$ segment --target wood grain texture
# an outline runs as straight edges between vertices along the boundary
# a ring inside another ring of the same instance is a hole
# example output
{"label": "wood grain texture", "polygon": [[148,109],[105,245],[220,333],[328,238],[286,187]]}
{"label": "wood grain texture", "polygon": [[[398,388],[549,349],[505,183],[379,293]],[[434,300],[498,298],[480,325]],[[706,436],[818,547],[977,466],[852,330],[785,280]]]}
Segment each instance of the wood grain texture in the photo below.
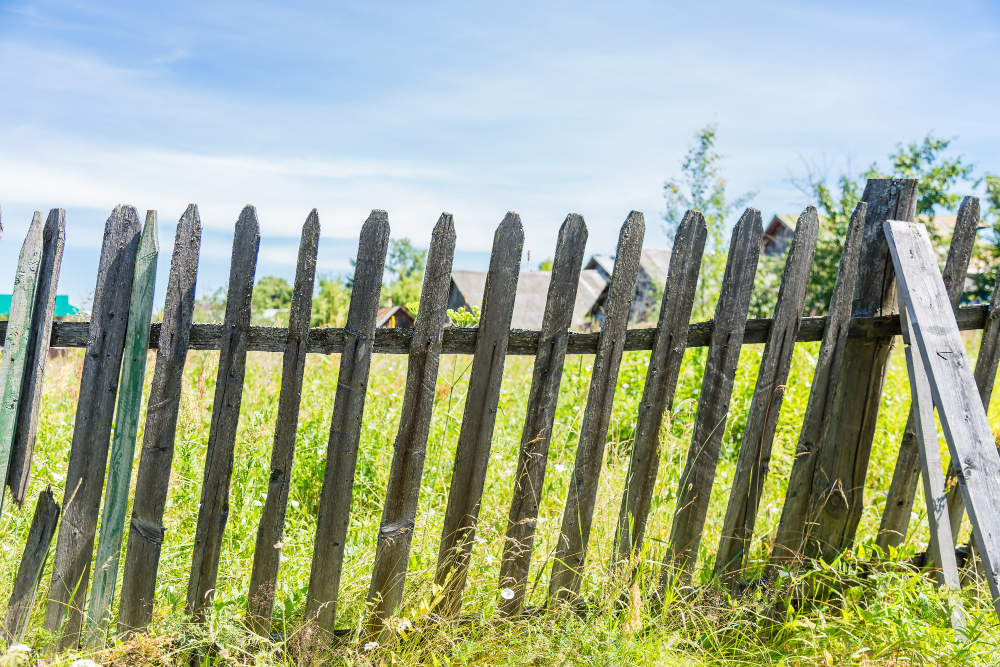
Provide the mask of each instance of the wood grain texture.
{"label": "wood grain texture", "polygon": [[341,358],[327,451],[326,466],[321,496],[305,612],[307,622],[331,635],[335,628],[336,609],[350,514],[352,495],[372,353],[372,346],[390,230],[387,213],[377,210],[372,212],[362,229],[346,328],[345,350]]}
{"label": "wood grain texture", "polygon": [[621,228],[597,350],[595,357],[586,406],[578,439],[573,473],[570,482],[552,568],[548,595],[550,600],[572,600],[579,594],[597,495],[617,381],[639,268],[645,225],[642,212],[632,211]]}
{"label": "wood grain texture", "polygon": [[[876,543],[888,554],[889,547],[898,547],[906,538],[921,469],[915,419],[915,408],[911,405],[910,414],[901,440],[899,452],[887,496]],[[947,257],[943,277],[954,311],[958,310],[974,245],[977,237],[980,213],[979,200],[974,197],[965,197],[960,206]]]}
{"label": "wood grain texture", "polygon": [[653,349],[648,364],[643,394],[638,413],[635,438],[633,443],[616,532],[615,563],[626,563],[636,558],[640,551],[652,500],[660,459],[660,432],[665,414],[670,413],[687,341],[690,317],[693,306],[708,229],[701,212],[691,210],[687,213],[676,231]]}
{"label": "wood grain texture", "polygon": [[369,636],[379,635],[385,628],[385,621],[394,614],[402,599],[420,492],[444,330],[446,322],[456,236],[452,214],[443,213],[435,226],[431,239],[421,291],[420,306],[413,331],[413,340],[408,359],[406,383],[378,538],[367,602],[369,613],[365,628]]}
{"label": "wood grain texture", "polygon": [[8,646],[19,643],[23,640],[52,540],[57,527],[60,509],[52,493],[50,487],[40,492],[19,567],[15,577],[3,625],[3,638]]}
{"label": "wood grain texture", "polygon": [[480,323],[476,336],[474,357],[471,367],[462,424],[458,440],[439,550],[435,580],[440,592],[434,610],[447,618],[460,610],[489,459],[509,336],[524,237],[521,221],[517,213],[509,212],[496,230],[482,304]]}
{"label": "wood grain texture", "polygon": [[114,209],[106,224],[93,302],[89,339],[83,366],[60,525],[58,534],[44,628],[58,637],[58,646],[62,649],[78,646],[79,641],[106,467],[128,319],[128,312],[141,227],[135,207],[120,205]]}
{"label": "wood grain texture", "polygon": [[118,633],[124,636],[146,627],[151,621],[160,553],[164,534],[163,517],[167,497],[190,329],[194,310],[195,290],[202,230],[197,206],[190,204],[180,219],[176,230],[161,326],[156,333],[157,351],[146,415],[139,466],[136,475],[136,488],[144,491],[135,495],[130,523],[118,616]]}
{"label": "wood grain texture", "polygon": [[144,229],[140,240],[133,281],[113,438],[95,564],[94,578],[88,609],[85,644],[92,649],[104,648],[117,574],[127,509],[149,346],[148,341],[153,302],[159,244],[156,211],[148,211]]}
{"label": "wood grain texture", "polygon": [[998,615],[1000,615],[1000,458],[963,343],[954,319],[948,294],[937,267],[936,258],[925,227],[911,222],[889,220],[884,225],[906,305],[912,346],[916,346],[930,382],[931,393],[953,460],[960,462],[959,482],[965,499],[978,550]]}
{"label": "wood grain texture", "polygon": [[694,427],[683,474],[680,478],[668,549],[665,558],[661,578],[661,587],[673,580],[688,586],[695,565],[705,522],[728,413],[741,348],[763,231],[760,212],[749,207],[734,228],[729,248],[729,255],[715,314],[712,341],[708,351]]}
{"label": "wood grain texture", "polygon": [[270,637],[273,607],[278,575],[294,454],[311,317],[320,230],[320,225],[317,211],[313,209],[304,224],[301,235],[292,300],[289,311],[288,336],[282,362],[282,379],[271,459],[267,494],[258,527],[247,604],[247,620],[251,630],[265,637]]}
{"label": "wood grain texture", "polygon": [[822,445],[823,428],[831,408],[837,374],[850,330],[852,301],[857,274],[867,208],[865,201],[856,206],[849,223],[836,279],[828,308],[828,325],[824,332],[817,357],[805,414],[799,436],[778,528],[771,554],[767,576],[771,581],[780,570],[792,571],[803,550],[803,543],[808,531],[809,512],[817,453]]}
{"label": "wood grain texture", "polygon": [[793,239],[787,257],[767,343],[764,348],[741,442],[714,567],[714,575],[728,584],[731,591],[737,592],[753,534],[764,483],[769,470],[771,451],[792,359],[794,343],[801,320],[819,229],[819,219],[816,209],[810,205],[798,218]]}
{"label": "wood grain texture", "polygon": [[927,374],[919,354],[913,348],[908,325],[909,312],[903,290],[897,290],[897,298],[903,332],[902,337],[905,344],[905,353],[911,391],[911,413],[914,417],[918,452],[930,533],[931,552],[939,585],[945,587],[949,594],[951,611],[951,626],[960,633],[966,624],[961,600],[954,595],[960,590],[961,585],[948,512],[945,484],[935,419],[933,399]]}
{"label": "wood grain texture", "polygon": [[206,456],[200,506],[193,550],[186,609],[198,621],[204,621],[217,580],[223,537],[229,513],[229,493],[245,373],[248,331],[250,325],[252,292],[260,239],[259,224],[254,206],[245,206],[236,224],[224,323],[225,336],[220,356]]}
{"label": "wood grain texture", "polygon": [[[839,367],[832,402],[817,459],[808,515],[815,519],[805,551],[806,555],[831,560],[852,544],[864,505],[864,486],[889,359],[895,341],[891,336],[880,338],[848,339]],[[869,179],[862,197],[867,206],[864,234],[852,312],[852,317],[869,317],[894,313],[896,309],[895,279],[882,224],[887,219],[913,220],[918,196],[916,179]]]}
{"label": "wood grain texture", "polygon": [[0,483],[0,511],[5,497],[3,490],[7,482],[7,476],[13,448],[26,372],[32,369],[28,365],[39,275],[43,254],[43,240],[44,226],[40,212],[35,212],[18,259],[8,321],[9,341],[5,341],[0,368]]}
{"label": "wood grain texture", "polygon": [[571,325],[588,234],[583,218],[576,214],[569,214],[560,228],[534,365],[519,453],[500,569],[499,589],[510,588],[514,594],[510,600],[501,598],[498,603],[499,612],[505,616],[517,615],[522,611],[549,449],[568,341],[568,330]]}
{"label": "wood grain texture", "polygon": [[43,392],[43,383],[52,328],[57,286],[65,240],[65,211],[61,209],[51,209],[46,220],[43,236],[43,253],[36,292],[35,311],[26,363],[26,371],[7,479],[7,484],[16,502],[22,506],[26,498]]}

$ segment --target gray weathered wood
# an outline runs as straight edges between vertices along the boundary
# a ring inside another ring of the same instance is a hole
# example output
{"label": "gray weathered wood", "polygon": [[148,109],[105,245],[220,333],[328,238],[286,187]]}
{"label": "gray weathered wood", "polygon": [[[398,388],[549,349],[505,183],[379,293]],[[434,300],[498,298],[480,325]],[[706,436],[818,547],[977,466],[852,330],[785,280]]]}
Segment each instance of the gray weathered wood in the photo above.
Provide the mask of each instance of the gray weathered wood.
{"label": "gray weathered wood", "polygon": [[29,621],[36,594],[50,546],[57,526],[60,510],[49,487],[40,492],[28,536],[13,586],[3,625],[3,638],[8,646],[22,641]]}
{"label": "gray weathered wood", "polygon": [[865,202],[860,202],[852,214],[844,243],[836,280],[828,308],[828,325],[825,330],[817,357],[811,388],[791,470],[782,512],[770,559],[768,578],[773,580],[779,569],[791,570],[797,558],[801,557],[803,542],[807,534],[808,514],[818,450],[822,444],[823,425],[830,411],[836,377],[849,334],[851,310],[867,206]]}
{"label": "gray weathered wood", "polygon": [[267,494],[258,527],[247,604],[247,618],[250,629],[262,636],[270,636],[272,614],[281,554],[280,544],[283,539],[300,404],[310,325],[320,229],[318,214],[314,208],[304,224],[300,241],[293,295],[289,313],[288,337],[283,357],[282,379],[272,452]]}
{"label": "gray weathered wood", "polygon": [[475,356],[472,365],[444,520],[435,580],[441,596],[435,601],[434,610],[447,617],[455,614],[460,608],[473,545],[489,459],[509,336],[524,236],[521,222],[517,213],[509,212],[495,232],[491,258],[483,297],[480,324],[476,335]]}
{"label": "gray weathered wood", "polygon": [[362,228],[346,329],[345,350],[341,357],[334,408],[332,414],[323,486],[321,496],[305,612],[306,621],[331,635],[335,628],[336,609],[350,514],[352,495],[372,353],[372,347],[390,229],[386,211],[374,210]]}
{"label": "gray weathered wood", "polygon": [[[892,220],[884,225],[906,305],[911,343],[916,346],[930,382],[933,398],[953,460],[962,462],[958,480],[967,506],[977,546],[998,615],[1000,615],[1000,458],[962,340],[955,322],[947,294],[926,229],[923,225]],[[941,545],[942,552],[948,545]]]}
{"label": "gray weathered wood", "polygon": [[452,215],[444,212],[434,228],[428,253],[420,300],[407,367],[407,376],[399,423],[379,531],[367,602],[369,613],[366,626],[368,635],[379,635],[384,628],[385,621],[393,615],[402,599],[410,549],[412,541],[431,419],[444,329],[446,322],[456,236]]}
{"label": "gray weathered wood", "polygon": [[45,630],[61,637],[57,644],[63,649],[78,646],[108,455],[108,450],[125,340],[130,299],[141,226],[135,207],[120,205],[114,209],[106,224],[91,317],[89,340],[83,366],[70,456],[46,614]]}
{"label": "gray weathered wood", "polygon": [[[898,314],[853,318],[848,324],[848,337],[870,339],[899,336],[900,330]],[[408,354],[414,329],[380,328],[375,331],[374,354]],[[247,351],[284,352],[287,329],[282,327],[250,326]],[[54,322],[49,346],[60,348],[85,347],[89,322]],[[310,329],[310,343],[307,352],[319,354],[341,354],[344,348],[344,329],[323,327]],[[189,350],[220,350],[224,325],[199,323],[191,326]],[[444,333],[442,354],[474,354],[476,330],[450,327]],[[510,333],[507,354],[512,355],[536,355],[538,347],[539,331],[513,329]],[[957,317],[960,331],[980,330],[984,328],[989,311],[989,304],[960,307]],[[795,342],[817,342],[823,339],[828,320],[826,316],[803,317]],[[657,333],[655,328],[629,329],[626,333],[625,352],[652,350]],[[599,333],[580,333],[570,331],[566,354],[596,354]],[[766,343],[771,323],[770,318],[747,319],[743,345]],[[710,346],[713,322],[690,323],[687,336],[687,348]],[[160,328],[160,323],[152,323],[150,347],[156,349]],[[0,345],[4,339],[7,323],[0,320]]]}
{"label": "gray weathered wood", "polygon": [[198,621],[204,620],[216,583],[224,533],[229,513],[229,495],[235,446],[244,382],[253,285],[260,239],[259,225],[255,208],[248,205],[243,210],[236,224],[224,323],[225,336],[219,362],[200,503],[187,596],[186,610]]}
{"label": "gray weathered wood", "polygon": [[757,379],[748,412],[714,567],[715,576],[727,582],[733,592],[737,590],[752,538],[765,479],[769,471],[771,451],[792,359],[794,344],[801,318],[819,230],[819,218],[815,208],[809,205],[798,219],[793,239],[786,261],[768,339],[761,358]]}
{"label": "gray weathered wood", "polygon": [[[897,460],[887,496],[876,543],[888,554],[889,547],[898,547],[904,540],[908,529],[917,487],[917,481],[921,471],[915,422],[915,409],[912,405],[901,441]],[[977,237],[979,220],[979,200],[974,197],[965,197],[960,207],[951,241],[944,271],[944,279],[954,311],[958,310],[974,245]]]}
{"label": "gray weathered wood", "polygon": [[34,319],[26,362],[27,370],[25,377],[7,480],[7,484],[14,498],[22,506],[26,498],[43,391],[43,382],[52,328],[57,286],[65,239],[65,210],[53,208],[48,214],[43,235],[43,251],[36,294]]}
{"label": "gray weathered wood", "polygon": [[194,309],[195,289],[202,230],[197,206],[190,204],[180,219],[176,231],[163,313],[163,323],[154,336],[157,340],[157,352],[147,409],[139,465],[136,475],[136,488],[143,491],[135,495],[130,523],[118,616],[118,631],[122,636],[146,627],[151,620],[161,546],[164,535],[163,518],[170,478],[170,473],[190,330]]}
{"label": "gray weathered wood", "polygon": [[729,248],[729,255],[715,314],[711,345],[708,351],[694,427],[684,470],[679,482],[676,505],[668,548],[663,567],[661,585],[674,581],[687,586],[696,563],[727,420],[730,402],[741,349],[763,232],[760,212],[749,207],[734,228]]}
{"label": "gray weathered wood", "polygon": [[[1000,354],[1000,280],[999,275],[991,297],[988,316],[983,332],[974,372],[974,377],[983,402],[984,409],[988,412],[995,382]],[[946,481],[948,492],[948,504],[953,538],[957,541],[965,511],[965,506],[960,487],[957,482],[958,471],[954,465],[954,461],[950,461]]]}
{"label": "gray weathered wood", "polygon": [[908,324],[909,310],[903,290],[898,290],[897,297],[905,347],[905,352],[911,391],[911,413],[914,417],[916,432],[918,454],[931,538],[931,551],[934,562],[937,566],[936,573],[939,584],[950,592],[951,624],[956,631],[961,631],[965,626],[962,602],[953,594],[960,590],[961,586],[948,513],[945,483],[934,415],[934,407],[929,381],[919,354],[913,349]]}
{"label": "gray weathered wood", "polygon": [[514,594],[511,599],[500,598],[499,612],[507,616],[519,614],[523,607],[538,514],[568,340],[568,329],[571,324],[588,233],[583,217],[570,213],[560,228],[546,301],[524,424],[500,570],[499,585],[501,590],[510,588]]}
{"label": "gray weathered wood", "polygon": [[658,471],[660,452],[660,431],[664,416],[672,410],[674,395],[687,342],[687,335],[707,234],[707,226],[701,212],[689,210],[676,231],[653,349],[649,360],[643,394],[638,413],[636,429],[616,532],[616,550],[614,556],[616,563],[626,563],[638,557],[649,513]]}
{"label": "gray weathered wood", "polygon": [[550,599],[571,600],[579,594],[592,523],[618,375],[624,348],[625,336],[637,280],[645,226],[642,212],[632,211],[621,228],[597,351],[595,356],[586,406],[578,439],[573,473],[570,482],[552,568],[548,594]]}
{"label": "gray weathered wood", "polygon": [[26,371],[31,370],[28,365],[37,289],[43,254],[43,237],[44,227],[40,212],[35,212],[20,253],[16,270],[8,322],[10,338],[5,344],[0,362],[0,510],[2,508],[7,477],[13,447]]}
{"label": "gray weathered wood", "polygon": [[[864,504],[864,487],[883,389],[894,338],[888,337],[871,339],[848,339],[839,368],[834,371],[837,376],[834,393],[817,458],[810,500],[809,520],[815,520],[805,550],[806,556],[831,560],[852,544]],[[861,200],[868,204],[852,313],[852,317],[866,317],[894,313],[896,309],[895,276],[881,224],[888,219],[914,220],[917,197],[917,179],[869,179]]]}
{"label": "gray weathered wood", "polygon": [[156,211],[148,211],[138,251],[133,282],[113,438],[95,564],[94,580],[89,603],[85,642],[91,649],[104,648],[110,611],[116,582],[127,508],[149,346],[148,341],[153,302],[159,246]]}

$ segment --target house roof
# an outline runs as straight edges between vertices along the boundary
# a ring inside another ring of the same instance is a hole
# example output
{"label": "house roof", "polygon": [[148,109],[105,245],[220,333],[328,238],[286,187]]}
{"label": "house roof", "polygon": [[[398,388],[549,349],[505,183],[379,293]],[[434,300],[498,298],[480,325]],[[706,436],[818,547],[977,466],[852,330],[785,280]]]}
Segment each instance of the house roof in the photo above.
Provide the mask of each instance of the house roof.
{"label": "house roof", "polygon": [[[640,260],[640,267],[649,279],[661,286],[665,285],[668,277],[671,251],[665,248],[644,248],[641,253]],[[605,280],[609,280],[614,271],[615,258],[609,255],[596,254],[591,257],[584,269],[595,270],[601,273]]]}
{"label": "house roof", "polygon": [[453,270],[451,277],[453,283],[470,307],[481,305],[486,283],[486,272],[474,271]]}
{"label": "house roof", "polygon": [[415,320],[414,316],[402,305],[396,305],[380,308],[377,312],[376,327],[382,327],[394,317],[404,315],[411,320]]}

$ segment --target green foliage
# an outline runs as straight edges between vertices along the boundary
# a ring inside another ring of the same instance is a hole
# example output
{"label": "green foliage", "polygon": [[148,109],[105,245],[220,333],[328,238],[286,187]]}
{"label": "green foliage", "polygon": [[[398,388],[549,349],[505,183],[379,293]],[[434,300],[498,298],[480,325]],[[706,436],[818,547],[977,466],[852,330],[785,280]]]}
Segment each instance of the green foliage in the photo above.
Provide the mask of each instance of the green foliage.
{"label": "green foliage", "polygon": [[[930,132],[922,141],[896,145],[896,150],[888,156],[890,167],[888,172],[881,171],[876,162],[860,175],[841,174],[833,188],[827,184],[825,175],[818,177],[807,168],[806,179],[793,179],[793,183],[814,202],[821,214],[821,226],[806,303],[806,311],[826,312],[835,282],[843,245],[851,214],[862,196],[865,179],[893,177],[918,179],[917,215],[932,223],[936,214],[942,211],[955,211],[962,197],[950,191],[960,182],[971,183],[973,167],[965,162],[963,155],[950,159],[944,155],[953,139],[938,139]],[[928,230],[943,259],[948,241],[935,224],[928,224]]]}
{"label": "green foliage", "polygon": [[419,301],[426,261],[427,251],[414,248],[409,238],[390,239],[385,268],[387,279],[382,289],[382,299],[384,305],[390,303],[398,305]]}
{"label": "green foliage", "polygon": [[227,290],[223,287],[219,287],[213,293],[199,297],[195,302],[195,307],[193,315],[193,321],[200,323],[216,323],[223,322],[225,315]]}
{"label": "green foliage", "polygon": [[705,217],[708,231],[708,244],[704,256],[692,316],[694,320],[706,320],[714,316],[714,310],[726,264],[727,246],[725,235],[727,221],[732,214],[739,211],[757,194],[751,191],[731,200],[727,197],[725,180],[721,177],[723,156],[717,153],[715,147],[717,125],[713,123],[706,126],[695,134],[694,141],[681,165],[681,177],[669,177],[663,186],[666,203],[663,231],[671,240],[688,209],[701,211]]}
{"label": "green foliage", "polygon": [[291,304],[293,293],[293,289],[286,279],[272,276],[264,276],[259,279],[253,290],[251,303],[254,319],[259,319],[261,324],[277,324],[282,325],[287,322],[287,313],[275,313],[268,317],[264,317],[264,311],[271,310],[287,310]]}
{"label": "green foliage", "polygon": [[553,260],[550,258],[548,258],[539,263],[538,267],[540,271],[551,271],[553,267]]}
{"label": "green foliage", "polygon": [[984,186],[985,191],[981,206],[981,220],[989,227],[989,243],[976,244],[974,260],[991,268],[989,270],[975,275],[973,288],[968,297],[973,300],[991,301],[993,291],[997,278],[997,267],[1000,262],[1000,177],[987,173],[976,184]]}
{"label": "green foliage", "polygon": [[319,277],[318,287],[314,296],[312,306],[311,326],[320,327],[341,327],[345,325],[350,304],[351,290],[342,278],[331,275]]}
{"label": "green foliage", "polygon": [[481,314],[480,307],[475,305],[468,309],[462,305],[457,310],[447,309],[447,315],[452,325],[456,327],[467,328],[478,327]]}

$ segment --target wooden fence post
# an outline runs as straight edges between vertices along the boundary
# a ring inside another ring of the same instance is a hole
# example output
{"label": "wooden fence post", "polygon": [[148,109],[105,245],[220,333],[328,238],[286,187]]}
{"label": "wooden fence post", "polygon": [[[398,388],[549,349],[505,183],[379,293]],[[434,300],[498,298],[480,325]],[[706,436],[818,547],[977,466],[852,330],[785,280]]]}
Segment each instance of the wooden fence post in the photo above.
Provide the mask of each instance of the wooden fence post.
{"label": "wooden fence post", "polygon": [[223,537],[229,513],[229,494],[236,437],[243,392],[254,277],[260,240],[259,224],[254,206],[247,205],[243,210],[236,225],[224,324],[225,336],[221,350],[206,457],[200,506],[193,550],[186,609],[198,621],[204,620],[217,579]]}
{"label": "wooden fence post", "polygon": [[[921,469],[915,419],[915,407],[911,404],[910,412],[901,441],[899,453],[888,492],[876,541],[877,545],[888,555],[889,547],[897,547],[904,541],[909,525]],[[978,198],[965,196],[960,207],[950,244],[943,276],[953,309],[957,313],[963,292],[967,273],[978,231],[980,212]]]}
{"label": "wooden fence post", "polygon": [[413,535],[433,406],[444,328],[447,321],[447,310],[456,237],[452,215],[443,212],[433,231],[421,291],[420,302],[408,358],[406,384],[383,512],[381,519],[367,602],[369,611],[366,627],[368,636],[380,634],[387,619],[393,615],[402,599],[409,554]]}
{"label": "wooden fence post", "polygon": [[190,204],[180,219],[176,231],[153,376],[147,407],[139,466],[136,475],[136,488],[144,491],[135,495],[130,523],[118,616],[118,633],[124,635],[148,626],[152,616],[157,571],[164,532],[163,517],[168,490],[180,400],[194,308],[195,289],[201,238],[201,226],[197,205]]}
{"label": "wooden fence post", "polygon": [[851,310],[867,208],[866,202],[860,202],[852,214],[844,243],[835,284],[828,306],[827,322],[818,354],[809,397],[790,475],[782,512],[769,564],[768,580],[773,580],[779,569],[791,569],[790,564],[802,554],[802,546],[807,532],[808,512],[818,451],[822,444],[823,428],[831,408],[837,374],[848,336]]}
{"label": "wooden fence post", "polygon": [[17,421],[28,362],[39,274],[43,253],[43,236],[44,228],[40,212],[35,212],[19,256],[0,368],[0,481],[0,511],[3,504],[7,475],[17,427]]}
{"label": "wooden fence post", "polygon": [[509,599],[501,598],[498,609],[503,616],[519,615],[523,607],[541,495],[569,335],[588,233],[583,217],[570,213],[560,228],[539,338],[521,443],[499,577],[500,589],[510,588],[514,595]]}
{"label": "wooden fence post", "polygon": [[110,456],[110,469],[106,486],[95,565],[94,581],[88,609],[86,643],[89,648],[103,648],[116,583],[126,515],[149,345],[149,339],[159,244],[156,211],[148,211],[140,243],[135,267],[121,375],[120,389]]}
{"label": "wooden fence post", "polygon": [[283,357],[281,388],[272,451],[268,489],[257,532],[247,605],[247,617],[251,630],[262,636],[269,636],[280,561],[281,545],[283,538],[301,399],[304,370],[308,347],[320,228],[317,210],[313,209],[307,218],[301,235],[293,294],[290,307],[285,351]]}
{"label": "wooden fence post", "polygon": [[350,305],[345,330],[344,351],[341,356],[336,396],[332,415],[325,470],[304,616],[307,622],[332,635],[335,628],[336,606],[350,516],[351,503],[369,376],[374,335],[390,229],[386,211],[374,210],[370,215],[361,232]]}
{"label": "wooden fence post", "polygon": [[[836,385],[816,465],[808,515],[816,520],[806,546],[806,555],[812,557],[818,554],[827,560],[833,559],[851,544],[863,510],[863,492],[880,403],[894,338],[888,337],[848,338],[839,368],[834,371]],[[895,276],[882,225],[888,219],[913,221],[917,202],[917,179],[869,179],[861,201],[868,203],[852,313],[852,318],[893,314],[896,310]]]}
{"label": "wooden fence post", "polygon": [[580,431],[574,464],[553,564],[548,593],[550,600],[571,600],[579,594],[603,462],[617,379],[624,350],[625,336],[637,280],[645,227],[643,213],[632,211],[621,228],[596,355],[594,361],[589,393]]}
{"label": "wooden fence post", "polygon": [[4,621],[3,638],[9,646],[22,641],[25,633],[52,539],[55,533],[60,511],[50,487],[40,493],[18,571],[13,584],[12,591]]}
{"label": "wooden fence post", "polygon": [[120,205],[114,209],[106,224],[84,362],[62,509],[62,519],[58,534],[44,628],[49,632],[62,635],[57,645],[62,649],[78,646],[102,492],[104,484],[111,429],[125,340],[129,306],[141,225],[135,207]]}
{"label": "wooden fence post", "polygon": [[674,395],[687,343],[689,325],[707,234],[705,219],[701,212],[688,210],[676,233],[653,348],[648,365],[642,400],[639,408],[635,434],[616,532],[616,551],[613,557],[617,564],[629,563],[639,555],[649,513],[659,465],[660,431],[664,417],[672,408]]}
{"label": "wooden fence post", "polygon": [[676,579],[683,585],[688,585],[696,563],[722,443],[741,349],[763,232],[760,212],[749,207],[734,228],[727,263],[715,316],[693,433],[684,470],[679,483],[669,545],[661,577],[661,588]]}
{"label": "wooden fence post", "polygon": [[461,606],[488,465],[510,329],[524,237],[521,221],[517,213],[509,212],[496,230],[483,299],[481,313],[460,433],[456,448],[455,460],[439,551],[435,581],[441,596],[434,604],[435,611],[447,617],[457,613]]}
{"label": "wooden fence post", "polygon": [[767,342],[764,349],[741,443],[714,568],[715,576],[727,582],[732,592],[737,592],[752,537],[765,479],[768,472],[772,445],[794,350],[794,343],[801,320],[819,229],[819,218],[815,208],[809,205],[799,217],[786,261]]}
{"label": "wooden fence post", "polygon": [[65,211],[61,209],[51,209],[46,220],[43,236],[43,251],[36,294],[34,319],[26,363],[27,369],[20,405],[7,480],[7,484],[16,502],[21,506],[25,501],[29,482],[32,457],[37,430],[43,390],[43,381],[51,335],[57,286],[65,240]]}

